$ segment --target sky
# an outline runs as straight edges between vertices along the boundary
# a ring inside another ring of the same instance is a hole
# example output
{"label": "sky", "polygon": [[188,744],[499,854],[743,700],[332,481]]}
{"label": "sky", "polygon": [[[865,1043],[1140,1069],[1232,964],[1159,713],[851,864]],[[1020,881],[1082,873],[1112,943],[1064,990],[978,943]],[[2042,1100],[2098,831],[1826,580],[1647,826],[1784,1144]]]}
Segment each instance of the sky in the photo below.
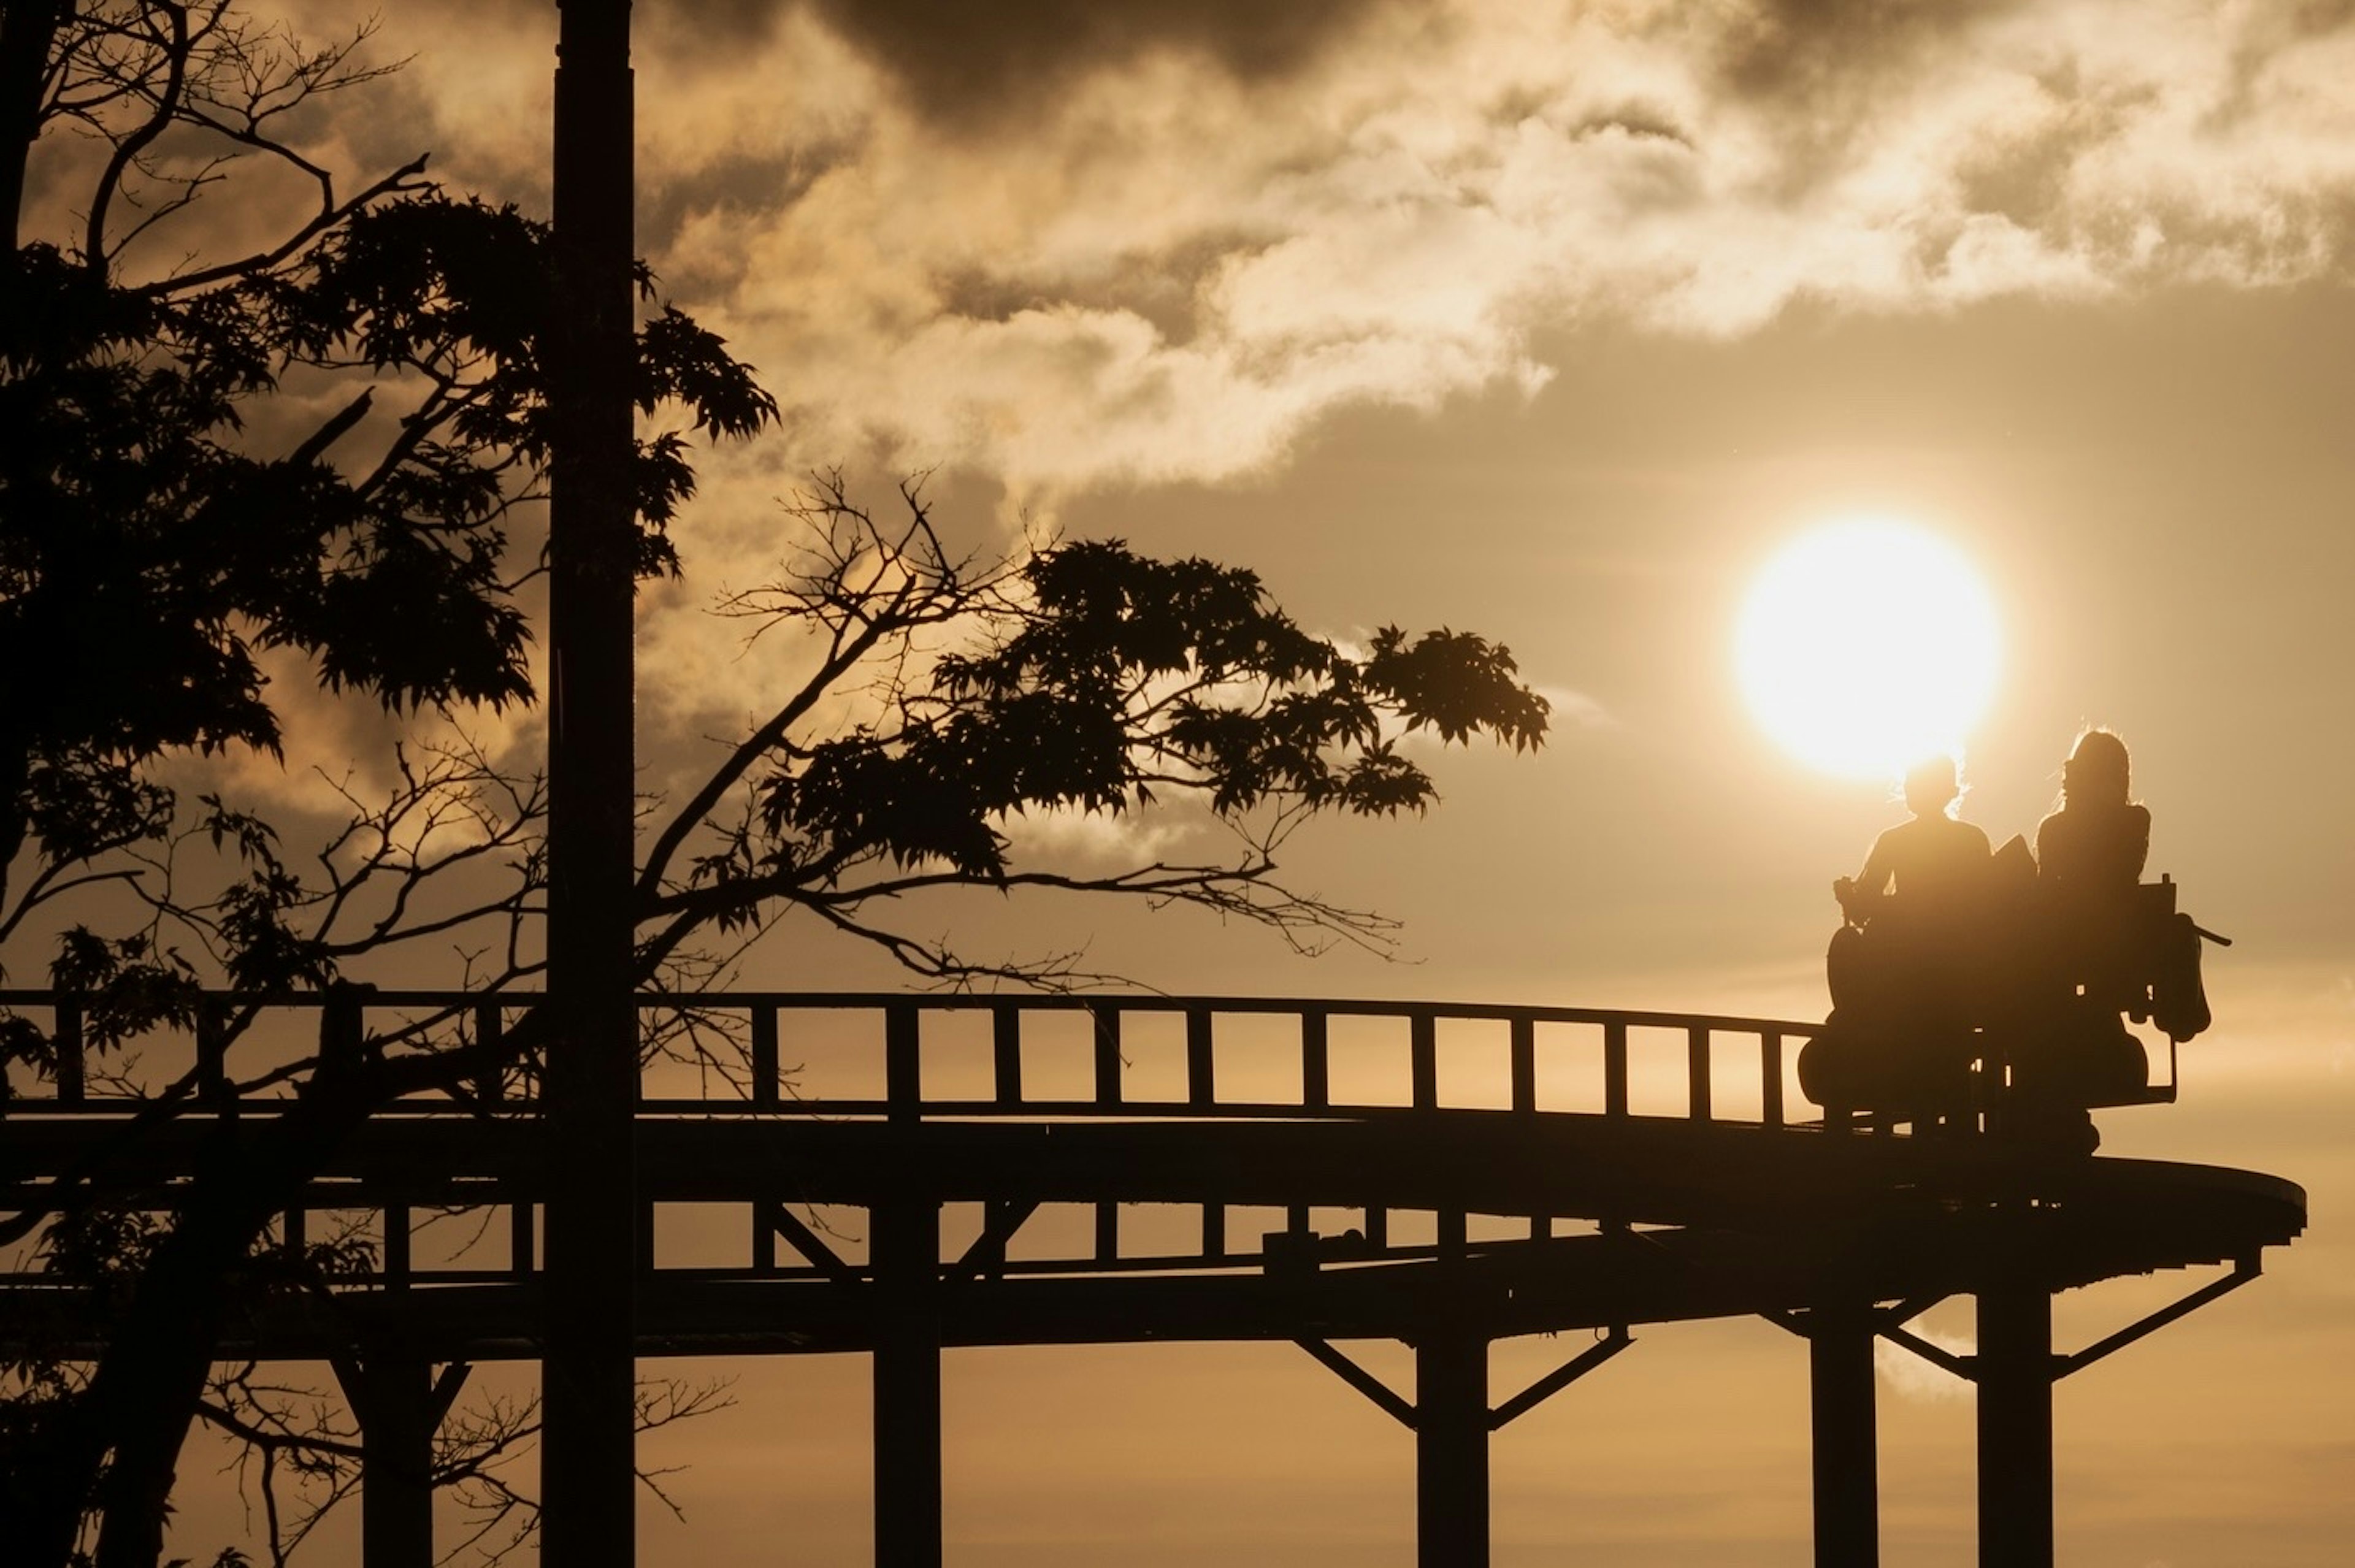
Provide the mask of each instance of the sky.
{"label": "sky", "polygon": [[[1474,629],[1506,644],[1556,709],[1544,752],[1433,757],[1444,800],[1424,820],[1305,832],[1285,858],[1297,884],[1404,921],[1399,957],[1296,957],[1263,934],[1176,912],[948,905],[939,920],[1008,948],[1086,944],[1092,962],[1169,991],[1416,997],[1821,1016],[1830,882],[1901,813],[1885,781],[1832,780],[1789,756],[1742,710],[1730,650],[1744,589],[1779,546],[1825,520],[1870,513],[1930,528],[1974,562],[1996,603],[2005,653],[1993,702],[1967,740],[1966,815],[1997,839],[2034,828],[2082,725],[2116,728],[2188,910],[2236,942],[2208,959],[2218,1026],[2183,1051],[2180,1104],[2105,1113],[2105,1150],[2259,1168],[2307,1185],[2313,1224],[2260,1282],[2061,1388],[2061,1553],[2091,1568],[2338,1563],[2355,1521],[2355,1257],[2339,1229],[2355,1189],[2355,830],[2346,820],[2355,484],[2355,5],[2341,4],[1678,4],[1412,0],[922,5],[900,0],[641,0],[639,240],[669,296],[730,339],[786,409],[775,434],[707,459],[705,493],[676,528],[687,575],[641,606],[641,739],[651,788],[676,787],[793,664],[705,613],[718,591],[756,583],[787,546],[777,496],[833,464],[875,493],[920,470],[947,528],[985,542],[1029,523],[1247,566],[1312,631],[1353,638],[1383,623]],[[946,1362],[949,1561],[954,1564],[1411,1563],[1412,1447],[1387,1419],[1288,1347],[956,1352]],[[1664,1328],[1496,1442],[1497,1563],[1807,1562],[1805,1349],[1764,1322]],[[736,1406],[657,1439],[686,1521],[642,1508],[648,1561],[858,1563],[868,1549],[865,1366],[816,1358],[737,1368]],[[387,13],[371,49],[407,67],[315,115],[304,134],[346,167],[380,170],[427,149],[450,184],[544,212],[553,7],[410,2]],[[1884,1553],[1908,1564],[1972,1562],[1970,1398],[1934,1373],[1891,1362],[1881,1387]],[[2064,1297],[2062,1341],[2083,1344],[2197,1282],[2172,1275]],[[820,987],[868,970],[789,930],[746,960],[747,984]],[[1151,823],[1027,826],[1050,853],[1133,853]],[[1543,1343],[1498,1349],[1500,1392],[1550,1364]],[[321,710],[297,742],[329,755],[361,740]],[[323,35],[362,12],[316,0],[292,14]],[[182,1528],[229,1528],[234,1502],[207,1493]],[[1927,1323],[1967,1344],[1963,1304]]]}

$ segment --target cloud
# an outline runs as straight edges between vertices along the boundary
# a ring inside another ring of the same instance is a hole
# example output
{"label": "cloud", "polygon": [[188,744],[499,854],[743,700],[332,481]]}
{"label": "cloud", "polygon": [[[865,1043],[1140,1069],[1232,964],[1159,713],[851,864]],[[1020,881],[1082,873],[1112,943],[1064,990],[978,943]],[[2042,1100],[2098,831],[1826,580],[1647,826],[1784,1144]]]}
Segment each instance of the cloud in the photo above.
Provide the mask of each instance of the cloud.
{"label": "cloud", "polygon": [[[2346,277],[2355,187],[2355,7],[2281,3],[2150,7],[2135,0],[1691,5],[1636,0],[1535,8],[1513,0],[1107,6],[1047,0],[980,7],[687,0],[638,9],[640,239],[669,291],[751,360],[789,412],[780,436],[709,464],[704,494],[677,530],[695,584],[751,581],[780,553],[774,496],[813,465],[975,476],[1039,515],[1089,489],[1263,475],[1337,410],[1369,404],[1433,411],[1487,389],[1532,393],[1553,374],[1544,349],[1605,318],[1674,336],[1732,336],[1791,310],[1940,313],[2003,295],[2086,301],[2188,283],[2255,288]],[[543,204],[553,17],[422,1],[387,16],[380,52],[416,56],[400,78],[349,95],[314,123],[321,144],[369,165],[428,146],[455,185]],[[737,706],[732,648],[714,645],[696,667]],[[302,12],[324,32],[359,12],[348,0],[310,0]]]}
{"label": "cloud", "polygon": [[[2257,287],[2345,274],[2355,171],[2355,33],[2347,5],[2226,5],[2156,9],[2126,0],[1945,4],[1838,0],[1699,7],[1659,0],[1601,0],[1560,10],[1497,0],[1106,6],[1046,0],[982,8],[702,0],[640,11],[642,240],[671,289],[733,337],[793,411],[787,466],[846,459],[971,468],[1040,497],[1105,484],[1226,478],[1268,469],[1328,411],[1368,401],[1426,409],[1484,388],[1542,386],[1539,330],[1607,315],[1675,334],[1739,335],[1802,301],[1838,310],[1939,311],[2008,293],[2086,298],[2189,281]],[[413,26],[424,7],[393,17],[386,47],[419,49],[405,108],[458,179],[541,189],[548,33],[444,7],[433,26],[483,45],[452,49]]]}

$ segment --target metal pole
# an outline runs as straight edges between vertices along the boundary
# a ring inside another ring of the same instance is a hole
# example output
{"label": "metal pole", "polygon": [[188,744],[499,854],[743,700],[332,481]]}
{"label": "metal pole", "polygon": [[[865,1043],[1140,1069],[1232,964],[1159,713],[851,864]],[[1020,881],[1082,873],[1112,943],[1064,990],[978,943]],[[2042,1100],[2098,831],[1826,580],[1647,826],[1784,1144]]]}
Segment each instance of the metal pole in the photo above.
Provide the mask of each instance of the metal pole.
{"label": "metal pole", "polygon": [[1433,1332],[1416,1344],[1416,1429],[1419,1568],[1483,1568],[1489,1559],[1487,1340],[1476,1331],[1453,1328]]}
{"label": "metal pole", "polygon": [[1980,1563],[1983,1568],[2051,1568],[2054,1561],[2051,1318],[2050,1292],[2040,1283],[2008,1281],[1977,1296],[1977,1442]]}
{"label": "metal pole", "polygon": [[432,1369],[421,1358],[405,1355],[372,1356],[357,1369],[360,1386],[346,1392],[361,1418],[361,1561],[365,1568],[432,1568],[434,1562],[431,1474],[435,1413]]}
{"label": "metal pole", "polygon": [[1878,1568],[1877,1429],[1874,1360],[1875,1334],[1870,1303],[1859,1307],[1820,1307],[1809,1314],[1809,1353],[1813,1440],[1813,1505],[1816,1568]]}
{"label": "metal pole", "polygon": [[561,0],[554,131],[555,304],[547,347],[551,430],[549,992],[555,1016],[547,1072],[549,1169],[547,1189],[542,1558],[552,1568],[628,1563],[634,1559],[634,1375],[636,1239],[632,1124],[637,1087],[630,892],[634,863],[632,614],[636,549],[632,460],[633,95],[627,0]]}
{"label": "metal pole", "polygon": [[936,1202],[902,1200],[876,1206],[871,1221],[877,1287],[883,1298],[878,1317],[873,1368],[875,1558],[878,1568],[940,1568],[943,1559],[940,1336],[938,1309],[939,1218]]}

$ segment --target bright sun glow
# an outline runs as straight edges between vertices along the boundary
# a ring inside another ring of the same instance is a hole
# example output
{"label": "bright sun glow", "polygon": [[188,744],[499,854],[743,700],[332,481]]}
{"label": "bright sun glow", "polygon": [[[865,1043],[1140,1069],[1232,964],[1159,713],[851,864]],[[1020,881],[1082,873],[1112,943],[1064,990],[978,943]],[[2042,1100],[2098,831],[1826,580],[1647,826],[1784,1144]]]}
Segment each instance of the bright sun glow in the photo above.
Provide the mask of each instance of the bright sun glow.
{"label": "bright sun glow", "polygon": [[1855,520],[1819,528],[1784,549],[1755,579],[1742,612],[1735,642],[1739,680],[1753,717],[1782,746],[1814,767],[1842,776],[1890,778],[1930,754],[1956,752],[1993,694],[1999,665],[1998,622],[1990,598],[1972,564],[1956,549],[1918,528],[1881,520]]}

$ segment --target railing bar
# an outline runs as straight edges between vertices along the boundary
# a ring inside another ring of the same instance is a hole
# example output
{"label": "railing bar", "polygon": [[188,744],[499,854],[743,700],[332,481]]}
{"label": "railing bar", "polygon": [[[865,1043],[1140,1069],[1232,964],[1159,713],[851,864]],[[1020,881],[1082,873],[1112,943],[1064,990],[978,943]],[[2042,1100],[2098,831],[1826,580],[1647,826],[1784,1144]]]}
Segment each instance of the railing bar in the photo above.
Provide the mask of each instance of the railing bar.
{"label": "railing bar", "polygon": [[1410,1014],[1410,1046],[1412,1083],[1412,1104],[1417,1110],[1434,1110],[1438,1104],[1436,1061],[1436,1018],[1433,1012],[1423,1010]]}
{"label": "railing bar", "polygon": [[1604,1023],[1604,1115],[1624,1116],[1628,1114],[1628,1049],[1626,1022],[1614,1019]]}
{"label": "railing bar", "polygon": [[773,1273],[776,1266],[776,1226],[773,1217],[773,1202],[764,1199],[755,1200],[751,1206],[751,1267],[758,1273]]}
{"label": "railing bar", "polygon": [[226,1066],[228,1003],[208,997],[197,1003],[196,1031],[200,1098],[229,1115],[235,1113],[234,1096]]}
{"label": "railing bar", "polygon": [[1201,1205],[1202,1253],[1206,1260],[1214,1262],[1224,1261],[1228,1256],[1226,1239],[1224,1204],[1211,1200]]}
{"label": "railing bar", "polygon": [[56,1099],[60,1105],[80,1105],[85,1099],[84,1019],[83,1005],[78,997],[59,996],[53,1004],[53,1044],[55,1054]]}
{"label": "railing bar", "polygon": [[[496,1000],[477,1003],[473,1010],[476,1043],[485,1049],[486,1056],[503,1039],[504,1016],[502,1005]],[[505,1076],[503,1067],[493,1060],[476,1075],[475,1087],[477,1095],[485,1102],[498,1102],[505,1096]]]}
{"label": "railing bar", "polygon": [[1330,1074],[1327,1019],[1323,1012],[1311,1008],[1301,1012],[1300,1023],[1303,1104],[1304,1109],[1319,1110],[1328,1108],[1330,1104]]}
{"label": "railing bar", "polygon": [[411,1272],[411,1243],[409,1205],[395,1203],[387,1205],[383,1211],[384,1237],[383,1276],[387,1289],[405,1289],[410,1283]]}
{"label": "railing bar", "polygon": [[1189,1007],[1185,1013],[1187,1038],[1187,1104],[1195,1110],[1208,1110],[1216,1101],[1213,1015],[1206,1008]]}
{"label": "railing bar", "polygon": [[1710,1119],[1712,1109],[1712,1086],[1710,1079],[1710,1031],[1706,1025],[1694,1024],[1688,1028],[1688,1064],[1690,1120],[1704,1121]]}
{"label": "railing bar", "polygon": [[1122,1105],[1121,1011],[1116,1006],[1101,1002],[1090,1004],[1088,1009],[1092,1019],[1094,1066],[1094,1090],[1097,1102],[1107,1108]]}
{"label": "railing bar", "polygon": [[1112,1263],[1118,1261],[1118,1206],[1116,1202],[1100,1201],[1094,1205],[1094,1262]]}
{"label": "railing bar", "polygon": [[895,1123],[914,1123],[922,1118],[921,1050],[920,1016],[914,1004],[903,1001],[889,1005],[885,1010],[885,1104],[889,1119]]}
{"label": "railing bar", "polygon": [[1762,1076],[1762,1120],[1768,1128],[1784,1126],[1785,1115],[1785,1104],[1782,1036],[1776,1029],[1761,1030]]}
{"label": "railing bar", "polygon": [[1024,1096],[1022,1068],[1020,1008],[1007,1003],[998,1003],[992,1007],[993,1086],[995,1104],[1010,1108],[1021,1105]]}
{"label": "railing bar", "polygon": [[1510,1021],[1509,1051],[1510,1058],[1511,1107],[1516,1113],[1529,1114],[1536,1110],[1534,1038],[1535,1019],[1524,1015],[1517,1015]]}
{"label": "railing bar", "polygon": [[750,1012],[751,1102],[756,1111],[774,1111],[780,1104],[782,1070],[778,1015],[774,1008],[755,1003]]}
{"label": "railing bar", "polygon": [[[1770,1029],[1798,1038],[1811,1038],[1822,1026],[1810,1022],[1740,1016],[1500,1004],[1251,997],[1178,997],[1140,993],[1118,997],[1117,1005],[1129,1011],[1183,1012],[1192,1009],[1263,1015],[1296,1015],[1306,1007],[1337,1017],[1411,1017],[1419,1011],[1462,1020],[1508,1020],[1524,1016],[1537,1022],[1676,1028],[1702,1024],[1718,1032],[1755,1033]],[[909,1002],[906,993],[733,991],[703,993],[650,990],[638,992],[634,1000],[641,1008],[760,1005],[792,1010],[877,1010]],[[461,1009],[483,1000],[482,992],[387,989],[372,994],[369,1005],[380,1008]],[[320,993],[222,991],[207,993],[233,1006],[305,1010],[327,1006],[328,998]],[[1040,996],[1023,999],[1026,1009],[1073,1010],[1104,1004],[1102,997]],[[994,997],[926,997],[913,1004],[931,1010],[950,1011],[998,1005]],[[0,1005],[53,1006],[55,992],[47,989],[0,987]],[[513,988],[494,993],[509,1008],[522,1010],[544,1001],[543,992]]]}

